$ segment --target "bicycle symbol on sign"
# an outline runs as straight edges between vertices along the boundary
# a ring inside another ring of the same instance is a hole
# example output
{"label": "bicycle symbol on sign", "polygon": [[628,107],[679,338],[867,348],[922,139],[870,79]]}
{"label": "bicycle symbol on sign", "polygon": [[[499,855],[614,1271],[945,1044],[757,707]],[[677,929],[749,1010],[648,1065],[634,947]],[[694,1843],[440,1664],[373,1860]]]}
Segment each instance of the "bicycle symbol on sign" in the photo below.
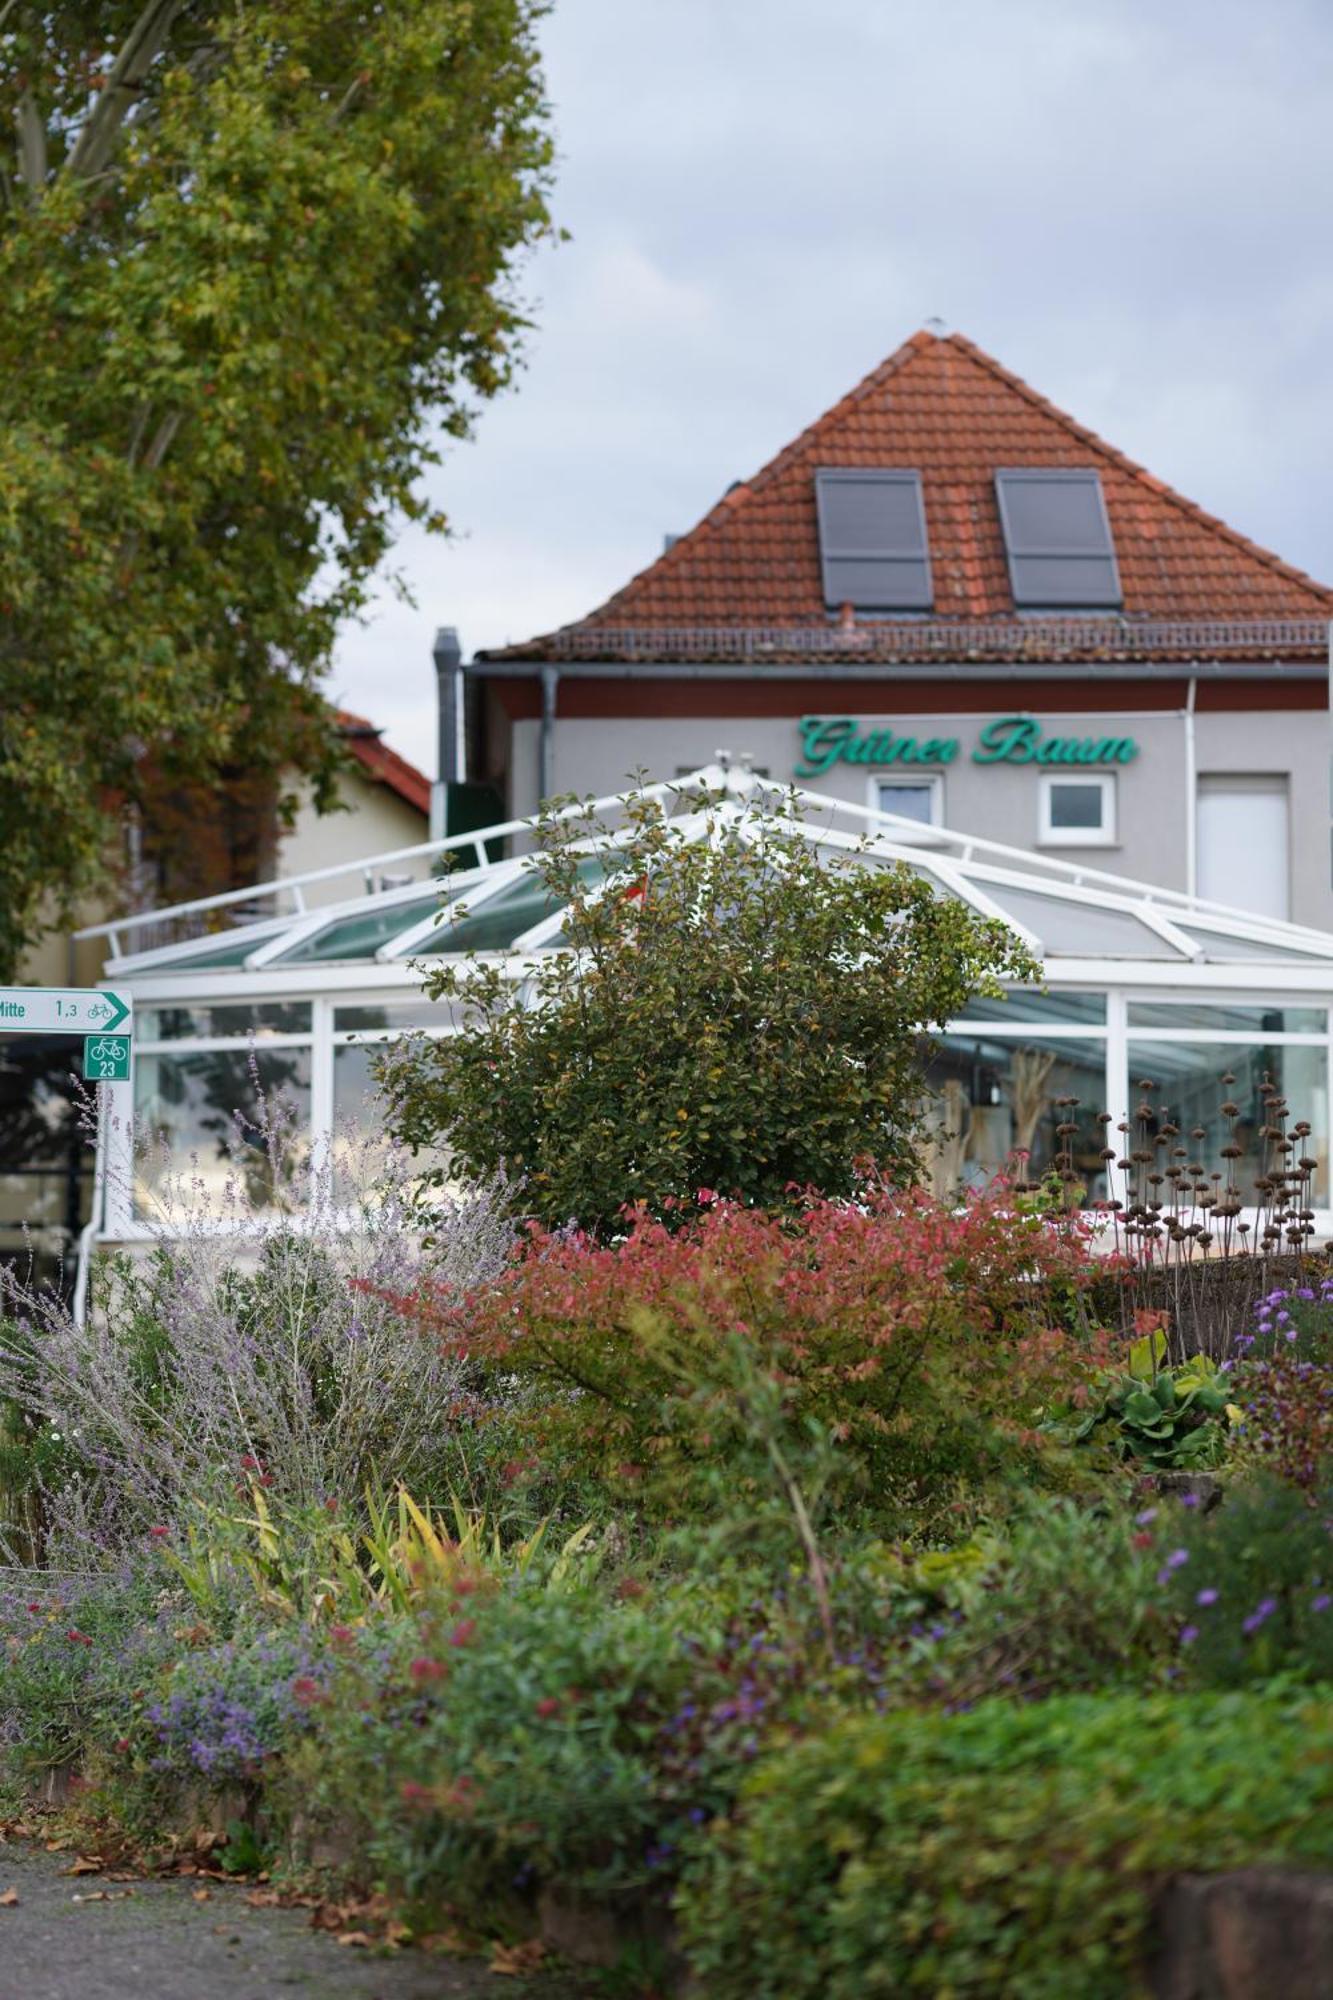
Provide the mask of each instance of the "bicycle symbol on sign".
{"label": "bicycle symbol on sign", "polygon": [[129,1077],[130,1045],[128,1037],[102,1035],[84,1037],[84,1079],[101,1082],[124,1081]]}

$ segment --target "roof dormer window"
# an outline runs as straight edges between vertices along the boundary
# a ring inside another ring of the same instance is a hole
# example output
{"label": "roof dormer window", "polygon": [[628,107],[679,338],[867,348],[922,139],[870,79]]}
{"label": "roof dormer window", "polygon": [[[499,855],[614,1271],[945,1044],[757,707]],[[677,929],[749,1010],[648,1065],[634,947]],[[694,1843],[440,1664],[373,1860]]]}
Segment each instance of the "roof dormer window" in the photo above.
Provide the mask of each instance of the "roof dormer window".
{"label": "roof dormer window", "polygon": [[1099,475],[1095,470],[1057,468],[997,470],[995,482],[1015,606],[1021,610],[1086,609],[1119,609],[1123,601],[1116,558]]}
{"label": "roof dormer window", "polygon": [[860,612],[929,611],[934,601],[920,475],[914,470],[838,467],[816,470],[815,483],[825,605],[832,611],[847,603]]}

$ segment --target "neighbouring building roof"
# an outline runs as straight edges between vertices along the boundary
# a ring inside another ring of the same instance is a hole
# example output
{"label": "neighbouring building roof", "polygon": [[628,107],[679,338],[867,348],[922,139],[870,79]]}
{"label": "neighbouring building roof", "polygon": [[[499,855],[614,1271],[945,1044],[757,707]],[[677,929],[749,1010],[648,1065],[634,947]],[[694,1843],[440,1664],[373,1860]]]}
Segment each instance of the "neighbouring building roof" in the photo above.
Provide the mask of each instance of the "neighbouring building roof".
{"label": "neighbouring building roof", "polygon": [[[918,332],[751,478],[734,485],[696,526],[596,610],[557,632],[478,655],[479,661],[775,659],[1078,659],[1228,657],[1301,659],[1323,656],[1333,604],[1331,590],[1211,516],[1060,410],[960,334],[940,335]],[[825,467],[901,467],[920,471],[934,587],[934,609],[926,617],[891,620],[831,615],[823,593],[814,473]],[[995,487],[998,468],[1093,468],[1100,476],[1123,589],[1123,609],[1109,614],[1019,615],[1015,610]]]}
{"label": "neighbouring building roof", "polygon": [[408,804],[427,816],[430,809],[431,782],[425,774],[383,743],[380,730],[367,719],[340,708],[337,712],[340,729],[351,752],[369,776],[387,786]]}

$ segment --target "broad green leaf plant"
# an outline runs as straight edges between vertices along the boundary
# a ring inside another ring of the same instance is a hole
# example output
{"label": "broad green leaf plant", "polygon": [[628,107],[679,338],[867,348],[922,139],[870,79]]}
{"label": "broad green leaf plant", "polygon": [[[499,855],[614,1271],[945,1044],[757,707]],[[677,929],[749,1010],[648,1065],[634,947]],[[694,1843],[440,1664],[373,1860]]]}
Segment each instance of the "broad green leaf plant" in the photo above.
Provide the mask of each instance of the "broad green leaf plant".
{"label": "broad green leaf plant", "polygon": [[533,31],[541,0],[424,0],[389,8],[345,0],[88,0],[44,6],[0,0],[0,978],[48,918],[104,873],[121,813],[153,777],[163,788],[240,772],[311,773],[326,804],[337,758],[318,688],[337,625],[361,606],[399,514],[443,527],[420,497],[419,474],[512,374],[524,320],[514,287],[515,260],[546,231],[551,144]]}

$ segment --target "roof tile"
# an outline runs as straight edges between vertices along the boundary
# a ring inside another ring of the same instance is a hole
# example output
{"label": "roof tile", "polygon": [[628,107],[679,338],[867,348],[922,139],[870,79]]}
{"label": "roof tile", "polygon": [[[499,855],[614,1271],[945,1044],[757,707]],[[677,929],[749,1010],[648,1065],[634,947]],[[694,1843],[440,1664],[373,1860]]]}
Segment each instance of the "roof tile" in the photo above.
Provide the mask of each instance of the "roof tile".
{"label": "roof tile", "polygon": [[[920,468],[936,586],[935,628],[966,620],[1000,625],[1031,630],[1015,613],[994,487],[997,466],[1093,466],[1100,472],[1125,596],[1118,629],[1132,638],[1134,622],[1316,621],[1333,615],[1333,592],[1210,516],[1053,405],[961,335],[937,336],[922,329],[747,481],[736,483],[689,533],[593,612],[560,632],[480,656],[484,658],[617,657],[651,632],[653,657],[668,659],[687,633],[745,628],[828,634],[833,622],[823,602],[813,475],[819,465],[865,464]],[[883,621],[859,621],[855,639],[883,656],[897,643]]]}

